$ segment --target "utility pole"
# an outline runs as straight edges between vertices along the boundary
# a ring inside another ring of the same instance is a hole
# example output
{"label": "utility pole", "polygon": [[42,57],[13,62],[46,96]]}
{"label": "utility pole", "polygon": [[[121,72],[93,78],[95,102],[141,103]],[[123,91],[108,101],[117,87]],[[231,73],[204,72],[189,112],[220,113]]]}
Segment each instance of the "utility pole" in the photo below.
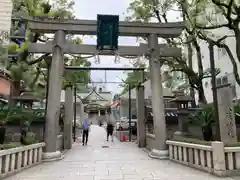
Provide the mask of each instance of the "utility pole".
{"label": "utility pole", "polygon": [[77,89],[75,85],[74,88],[74,125],[73,134],[74,138],[73,136],[74,142],[76,142],[76,114],[77,108],[76,110],[77,98]]}
{"label": "utility pole", "polygon": [[131,86],[129,83],[129,141],[131,142],[132,126],[131,128],[131,115],[132,117],[131,109],[132,111],[131,102]]}

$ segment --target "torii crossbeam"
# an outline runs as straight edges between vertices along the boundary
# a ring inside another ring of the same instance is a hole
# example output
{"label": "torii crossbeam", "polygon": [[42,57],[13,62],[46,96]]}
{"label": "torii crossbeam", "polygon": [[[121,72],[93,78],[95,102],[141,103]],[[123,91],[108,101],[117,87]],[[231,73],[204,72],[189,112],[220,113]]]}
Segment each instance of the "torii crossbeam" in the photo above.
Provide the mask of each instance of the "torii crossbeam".
{"label": "torii crossbeam", "polygon": [[[80,45],[67,42],[64,46],[63,52],[67,54],[75,54],[96,55],[116,55],[114,51],[99,51],[97,50],[95,45]],[[119,48],[117,52],[120,56],[130,56],[134,57],[135,56],[139,56],[148,55],[150,52],[147,44],[142,44],[141,42],[140,46],[119,46]],[[162,57],[180,57],[181,55],[181,49],[179,48],[174,47],[170,47],[167,45],[163,44],[159,44],[158,46],[159,50],[159,56]],[[45,44],[35,43],[30,43],[29,46],[28,52],[31,53],[52,53],[52,50],[53,46],[52,42],[50,42]]]}

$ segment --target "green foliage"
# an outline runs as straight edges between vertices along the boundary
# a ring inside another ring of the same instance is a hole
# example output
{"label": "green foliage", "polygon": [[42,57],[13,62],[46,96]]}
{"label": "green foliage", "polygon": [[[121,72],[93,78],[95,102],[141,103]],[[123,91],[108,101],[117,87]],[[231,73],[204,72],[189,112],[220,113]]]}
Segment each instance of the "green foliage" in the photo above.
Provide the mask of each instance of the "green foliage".
{"label": "green foliage", "polygon": [[236,104],[234,107],[234,111],[236,116],[240,117],[240,104]]}
{"label": "green foliage", "polygon": [[[75,86],[78,87],[78,83],[84,84],[88,84],[90,81],[90,73],[89,71],[79,70],[69,70],[71,71],[66,71],[66,73],[65,73],[62,85],[63,88],[70,83],[70,84]],[[91,65],[91,62],[87,60],[87,59],[80,56],[76,56],[73,58],[68,60],[67,64],[71,66],[88,67],[92,66]],[[81,43],[81,42],[77,40],[77,43]]]}
{"label": "green foliage", "polygon": [[[17,57],[17,61],[11,61],[8,68],[12,81],[23,81],[26,88],[33,91],[38,93],[38,95],[42,95],[44,91],[45,92],[43,88],[39,88],[38,84],[40,83],[46,87],[46,73],[41,71],[40,68],[44,67],[45,68],[49,67],[43,62],[48,55],[44,55],[39,57],[34,56],[30,56],[27,50],[28,48],[28,43],[31,38],[31,42],[39,42],[37,41],[45,42],[49,39],[45,34],[37,33],[31,33],[27,28],[26,33],[25,42],[21,44],[21,47],[13,42],[10,43],[7,50],[11,53],[19,53],[19,56]],[[55,2],[53,6],[49,5],[47,0],[13,0],[13,16],[19,17],[43,16],[52,17],[56,19],[62,17],[71,19],[74,18],[73,12],[73,8],[74,2],[67,0],[59,0]],[[19,31],[18,26],[12,28],[12,33],[15,34]]]}
{"label": "green foliage", "polygon": [[28,122],[29,124],[34,121],[40,121],[44,119],[44,110],[40,109],[22,110],[24,109],[18,108],[3,108],[1,109],[0,110],[0,121],[4,121],[6,123],[16,124],[19,125],[25,123],[23,122]]}
{"label": "green foliage", "polygon": [[6,149],[16,148],[21,146],[21,143],[17,142],[13,142],[4,144],[3,145],[2,147],[4,151]]}
{"label": "green foliage", "polygon": [[[211,104],[203,105],[200,109],[195,112],[191,114],[190,114],[188,123],[191,124],[195,125],[206,126],[211,125],[215,123],[214,110],[212,102]],[[240,114],[240,104],[235,104],[234,107],[234,111],[235,117],[238,117]]]}
{"label": "green foliage", "polygon": [[210,146],[211,145],[211,141],[206,141],[194,138],[186,137],[177,136],[173,136],[170,140],[174,141],[178,141],[186,143],[197,144],[206,145]]}
{"label": "green foliage", "polygon": [[0,121],[4,123],[5,123],[9,114],[9,112],[7,111],[0,110]]}
{"label": "green foliage", "polygon": [[[186,143],[197,144],[211,146],[211,141],[206,141],[195,138],[187,137],[177,136],[173,136],[170,140],[174,141],[178,141]],[[235,143],[237,144],[225,144],[225,147],[238,147],[240,146],[240,142]]]}
{"label": "green foliage", "polygon": [[192,124],[204,126],[209,126],[215,122],[214,114],[214,110],[212,104],[205,105],[199,110],[198,110],[190,116],[189,121],[190,124]]}
{"label": "green foliage", "polygon": [[[143,82],[143,72],[141,71],[134,71],[132,72],[127,72],[127,75],[125,80],[123,80],[123,84],[120,84],[121,87],[123,87],[123,89],[121,93],[120,94],[122,95],[127,92],[128,92],[129,88],[129,84],[132,90],[134,88],[138,85]],[[140,64],[133,64],[135,68],[144,68],[147,66],[144,64],[138,63]],[[144,73],[146,73],[145,71]]]}
{"label": "green foliage", "polygon": [[21,144],[25,145],[29,145],[34,144],[38,142],[36,139],[36,135],[34,133],[30,132],[26,133],[28,134],[23,138],[23,143]]}

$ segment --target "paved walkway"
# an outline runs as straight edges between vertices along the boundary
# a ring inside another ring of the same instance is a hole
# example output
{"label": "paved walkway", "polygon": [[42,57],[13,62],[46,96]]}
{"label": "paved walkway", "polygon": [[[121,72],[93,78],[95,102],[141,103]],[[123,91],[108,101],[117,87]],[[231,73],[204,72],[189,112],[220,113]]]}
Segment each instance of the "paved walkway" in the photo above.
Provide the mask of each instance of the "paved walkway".
{"label": "paved walkway", "polygon": [[[203,172],[196,170],[165,160],[158,160],[150,159],[145,152],[138,148],[133,143],[107,142],[105,140],[105,133],[104,129],[94,125],[91,132],[88,146],[83,146],[80,144],[75,144],[72,150],[66,153],[65,157],[62,161],[41,164],[31,168],[11,177],[10,177],[5,180],[217,180],[218,178]],[[109,148],[101,148],[105,145],[109,145]],[[231,180],[231,178],[220,178],[224,180]]]}

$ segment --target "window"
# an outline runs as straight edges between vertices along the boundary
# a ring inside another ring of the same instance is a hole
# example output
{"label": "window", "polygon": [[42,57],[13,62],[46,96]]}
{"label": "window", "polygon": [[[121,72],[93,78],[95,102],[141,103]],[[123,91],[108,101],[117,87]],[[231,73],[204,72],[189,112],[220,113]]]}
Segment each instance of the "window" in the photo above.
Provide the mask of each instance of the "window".
{"label": "window", "polygon": [[228,84],[228,77],[227,76],[223,76],[222,81],[223,86],[224,85]]}
{"label": "window", "polygon": [[219,86],[222,84],[222,79],[221,78],[217,78],[216,81],[216,85]]}

